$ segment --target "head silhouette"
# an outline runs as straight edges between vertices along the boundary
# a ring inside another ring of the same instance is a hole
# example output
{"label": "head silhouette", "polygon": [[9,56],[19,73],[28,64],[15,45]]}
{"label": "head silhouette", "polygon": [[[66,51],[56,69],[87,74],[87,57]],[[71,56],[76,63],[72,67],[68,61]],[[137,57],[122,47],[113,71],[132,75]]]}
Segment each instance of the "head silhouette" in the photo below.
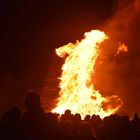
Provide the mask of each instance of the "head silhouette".
{"label": "head silhouette", "polygon": [[40,95],[35,91],[29,91],[26,97],[25,98],[25,107],[27,111],[35,111],[41,108],[41,106]]}
{"label": "head silhouette", "polygon": [[13,108],[12,108],[7,112],[6,112],[2,118],[2,120],[8,123],[15,123],[19,121],[20,121],[21,113],[19,109],[15,107]]}
{"label": "head silhouette", "polygon": [[69,109],[65,110],[65,115],[69,115],[67,116],[71,115],[71,110],[67,110]]}
{"label": "head silhouette", "polygon": [[138,114],[136,113],[134,113],[134,120],[137,120],[138,118]]}

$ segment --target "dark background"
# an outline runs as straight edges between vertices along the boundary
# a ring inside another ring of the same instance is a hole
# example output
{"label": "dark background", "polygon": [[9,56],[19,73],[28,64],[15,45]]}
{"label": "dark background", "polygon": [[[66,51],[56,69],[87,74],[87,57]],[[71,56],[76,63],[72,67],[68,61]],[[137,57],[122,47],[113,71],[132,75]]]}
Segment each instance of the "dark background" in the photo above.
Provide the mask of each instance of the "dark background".
{"label": "dark background", "polygon": [[[1,36],[0,51],[0,114],[5,111],[10,107],[17,106],[23,109],[23,105],[24,97],[28,90],[36,90],[41,93],[44,107],[49,110],[55,105],[58,94],[58,82],[57,77],[60,76],[60,71],[62,60],[54,54],[55,49],[69,42],[74,42],[81,39],[84,33],[96,28],[103,29],[115,40],[110,42],[116,42],[120,40],[128,45],[130,52],[126,55],[123,54],[118,57],[113,56],[115,50],[111,51],[114,45],[109,44],[108,51],[103,50],[103,54],[107,56],[103,64],[105,68],[101,69],[99,65],[95,76],[96,88],[103,92],[104,96],[115,94],[119,95],[124,102],[124,108],[125,112],[130,114],[135,111],[140,112],[138,107],[140,98],[139,91],[140,91],[139,84],[140,75],[139,74],[140,63],[139,54],[139,43],[138,37],[139,21],[131,19],[127,20],[122,17],[122,21],[118,16],[125,11],[130,11],[131,1],[126,0],[122,2],[114,0],[72,0],[68,1],[60,0],[59,1],[53,0],[38,1],[12,0],[14,1],[7,0],[0,2],[0,32]],[[136,20],[137,18],[134,13],[123,16],[126,17],[135,16]],[[127,29],[123,29],[128,23],[132,22]],[[134,41],[136,45],[136,51],[132,48]],[[127,30],[132,28],[135,27],[132,31]],[[131,37],[127,35],[131,33]],[[128,9],[123,8],[128,6]],[[100,59],[104,58],[102,55]],[[117,22],[121,20],[121,23]],[[135,72],[135,75],[131,74]],[[105,86],[105,82],[108,84]],[[135,87],[135,83],[137,83]]]}

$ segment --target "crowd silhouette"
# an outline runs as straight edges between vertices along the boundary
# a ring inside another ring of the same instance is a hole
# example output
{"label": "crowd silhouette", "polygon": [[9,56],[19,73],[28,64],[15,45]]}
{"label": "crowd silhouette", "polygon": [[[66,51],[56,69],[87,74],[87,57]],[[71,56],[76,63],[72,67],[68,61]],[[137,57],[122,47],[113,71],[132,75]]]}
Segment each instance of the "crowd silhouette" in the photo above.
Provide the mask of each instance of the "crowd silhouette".
{"label": "crowd silhouette", "polygon": [[59,114],[51,113],[52,112],[45,113],[41,107],[40,97],[38,93],[37,93],[33,91],[28,93],[25,99],[25,107],[26,111],[22,114],[20,110],[17,108],[12,108],[7,112],[2,115],[0,122],[0,140],[140,140],[140,119],[136,113],[135,112],[134,116],[132,120],[129,119],[129,116],[120,116],[116,114],[106,117],[103,119],[100,118],[100,116],[92,115],[94,116],[87,115],[82,121],[80,114],[72,114],[70,110],[66,110],[64,114],[60,116]]}

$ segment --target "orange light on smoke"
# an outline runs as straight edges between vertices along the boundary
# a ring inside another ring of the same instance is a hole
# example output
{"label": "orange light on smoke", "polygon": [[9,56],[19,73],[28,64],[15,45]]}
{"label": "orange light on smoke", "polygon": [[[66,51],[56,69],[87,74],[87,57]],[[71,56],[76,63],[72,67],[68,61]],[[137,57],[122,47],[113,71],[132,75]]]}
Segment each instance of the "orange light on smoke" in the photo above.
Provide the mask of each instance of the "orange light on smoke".
{"label": "orange light on smoke", "polygon": [[60,90],[59,95],[60,93],[59,101],[56,108],[53,109],[52,112],[56,112],[62,114],[66,109],[70,109],[71,110],[73,114],[78,113],[80,113],[83,119],[87,114],[91,115],[95,114],[96,115],[100,115],[101,118],[103,118],[110,115],[115,112],[121,107],[122,103],[122,101],[115,95],[113,95],[109,97],[103,97],[99,91],[95,90],[94,86],[94,82],[92,78],[94,75],[94,66],[97,58],[100,52],[99,47],[102,42],[106,39],[108,38],[104,32],[97,30],[93,30],[90,32],[85,33],[85,38],[80,41],[77,41],[74,45],[73,43],[69,43],[57,49],[56,50],[57,55],[61,57],[65,58],[65,62],[63,66],[62,67],[62,74],[60,78]]}

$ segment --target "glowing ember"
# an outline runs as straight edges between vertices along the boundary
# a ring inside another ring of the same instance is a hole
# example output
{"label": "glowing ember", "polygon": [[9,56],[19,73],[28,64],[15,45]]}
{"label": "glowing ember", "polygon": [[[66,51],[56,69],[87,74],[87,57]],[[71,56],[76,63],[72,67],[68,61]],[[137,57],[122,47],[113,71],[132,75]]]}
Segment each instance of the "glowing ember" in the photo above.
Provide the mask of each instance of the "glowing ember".
{"label": "glowing ember", "polygon": [[123,43],[121,44],[120,42],[119,45],[117,52],[118,56],[120,53],[121,52],[128,52],[128,50],[127,46]]}
{"label": "glowing ember", "polygon": [[56,50],[57,55],[58,55],[65,58],[65,62],[63,66],[62,67],[62,75],[60,78],[60,96],[59,101],[56,108],[52,110],[52,112],[56,112],[62,114],[66,109],[70,109],[71,110],[73,114],[78,113],[80,113],[83,119],[87,114],[91,115],[95,114],[100,116],[102,118],[116,112],[121,106],[122,104],[121,100],[115,95],[114,95],[110,97],[102,97],[102,95],[98,91],[94,89],[93,81],[94,82],[92,78],[94,74],[94,65],[99,54],[99,47],[102,42],[106,39],[108,38],[105,34],[105,33],[98,30],[92,30],[91,32],[85,33],[85,39],[83,39],[79,42],[78,40],[76,44],[74,44],[70,43],[57,49]]}

